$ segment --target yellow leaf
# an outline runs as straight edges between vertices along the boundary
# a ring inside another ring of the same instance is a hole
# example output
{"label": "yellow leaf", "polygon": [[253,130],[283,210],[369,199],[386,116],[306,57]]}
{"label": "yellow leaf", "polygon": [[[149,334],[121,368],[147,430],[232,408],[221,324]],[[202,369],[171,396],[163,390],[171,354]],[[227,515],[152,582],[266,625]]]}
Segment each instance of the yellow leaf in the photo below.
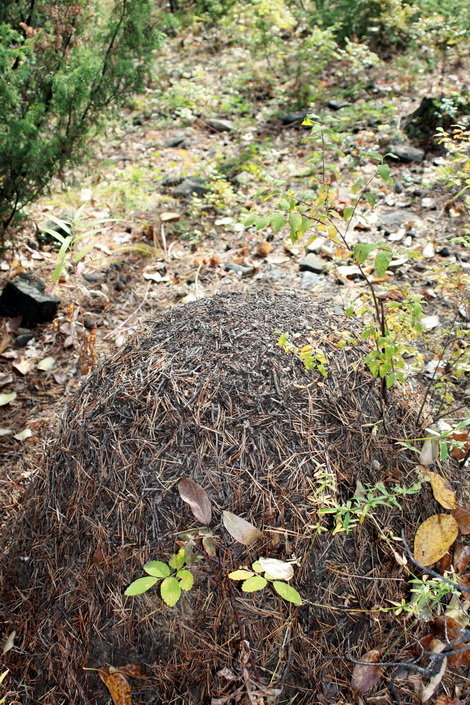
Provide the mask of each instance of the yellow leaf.
{"label": "yellow leaf", "polygon": [[423,473],[430,483],[432,488],[434,497],[439,504],[446,509],[454,510],[457,506],[456,494],[448,480],[438,474],[423,467]]}
{"label": "yellow leaf", "polygon": [[437,514],[430,517],[419,526],[415,536],[414,547],[414,559],[425,566],[431,565],[437,561],[445,554],[456,539],[458,535],[458,526],[456,521],[452,515],[446,514]]}
{"label": "yellow leaf", "polygon": [[98,670],[99,676],[108,689],[114,704],[115,705],[132,705],[131,687],[125,676],[116,669],[111,666],[107,666]]}

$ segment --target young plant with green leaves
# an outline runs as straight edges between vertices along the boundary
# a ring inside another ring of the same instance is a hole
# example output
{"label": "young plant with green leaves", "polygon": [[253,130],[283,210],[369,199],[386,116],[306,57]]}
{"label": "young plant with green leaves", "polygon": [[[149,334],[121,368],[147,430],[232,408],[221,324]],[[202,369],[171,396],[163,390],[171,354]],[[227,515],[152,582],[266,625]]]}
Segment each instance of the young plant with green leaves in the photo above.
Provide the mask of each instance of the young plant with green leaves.
{"label": "young plant with green leaves", "polygon": [[[179,496],[189,505],[194,517],[205,527],[186,530],[178,535],[179,543],[183,545],[176,554],[172,555],[168,562],[158,561],[147,562],[143,567],[147,575],[132,582],[125,591],[126,595],[133,596],[143,594],[158,584],[160,588],[160,596],[165,603],[172,608],[179,600],[184,591],[189,591],[194,585],[194,576],[191,569],[197,561],[205,559],[219,575],[221,580],[242,581],[241,590],[247,593],[260,591],[269,586],[284,600],[296,605],[302,605],[302,600],[297,590],[288,583],[294,576],[292,564],[277,559],[269,558],[260,558],[251,565],[251,569],[244,568],[228,573],[218,554],[217,545],[221,539],[208,528],[212,518],[212,506],[207,494],[199,484],[188,478],[183,478],[178,484]],[[248,521],[230,511],[222,511],[222,525],[234,540],[246,546],[252,546],[262,537],[262,533]],[[237,611],[233,600],[231,599],[232,610]],[[240,618],[237,612],[235,616],[239,624]]]}

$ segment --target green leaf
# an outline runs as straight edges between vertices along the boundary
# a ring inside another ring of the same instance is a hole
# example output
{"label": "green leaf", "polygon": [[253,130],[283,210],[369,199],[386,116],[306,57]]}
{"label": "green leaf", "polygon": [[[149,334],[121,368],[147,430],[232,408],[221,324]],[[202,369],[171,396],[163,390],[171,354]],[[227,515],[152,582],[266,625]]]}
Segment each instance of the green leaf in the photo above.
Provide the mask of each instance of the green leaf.
{"label": "green leaf", "polygon": [[354,261],[360,264],[364,263],[367,258],[371,252],[377,248],[377,245],[374,243],[359,243],[354,246],[353,255]]}
{"label": "green leaf", "polygon": [[125,595],[132,596],[138,595],[144,593],[154,586],[158,579],[155,577],[146,576],[138,579],[132,582],[127,588],[124,593]]}
{"label": "green leaf", "polygon": [[303,219],[300,213],[291,213],[289,217],[289,224],[293,233],[296,233],[302,229]]}
{"label": "green leaf", "polygon": [[268,584],[265,578],[259,575],[257,575],[247,579],[243,582],[241,587],[243,592],[255,592],[263,589]]}
{"label": "green leaf", "polygon": [[385,274],[392,259],[393,255],[392,251],[386,250],[382,250],[377,253],[375,258],[374,265],[375,272],[377,276],[382,276]]}
{"label": "green leaf", "polygon": [[281,213],[277,212],[272,214],[271,219],[271,224],[273,232],[276,233],[286,224],[286,218]]}
{"label": "green leaf", "polygon": [[256,224],[256,231],[259,231],[270,225],[271,220],[271,216],[264,216],[262,217],[257,219]]}
{"label": "green leaf", "polygon": [[378,166],[377,171],[380,176],[383,180],[388,181],[390,180],[390,169],[388,165],[386,164],[382,164]]}
{"label": "green leaf", "polygon": [[253,571],[254,571],[257,573],[259,573],[263,571],[262,567],[259,561],[254,561],[251,566]]}
{"label": "green leaf", "polygon": [[285,600],[294,604],[298,605],[302,605],[302,599],[299,593],[290,585],[284,582],[280,581],[273,581],[272,585],[275,591]]}
{"label": "green leaf", "polygon": [[181,589],[185,591],[189,591],[193,587],[194,583],[194,576],[189,570],[183,569],[176,572],[176,577],[179,581]]}
{"label": "green leaf", "polygon": [[151,561],[146,563],[143,567],[146,573],[157,578],[164,578],[168,576],[171,572],[170,567],[166,563],[159,561]]}
{"label": "green leaf", "polygon": [[160,589],[161,598],[168,606],[173,607],[177,603],[180,598],[181,594],[181,588],[180,583],[175,577],[171,576],[164,579],[161,584]]}
{"label": "green leaf", "polygon": [[279,208],[283,209],[284,210],[289,210],[290,208],[290,202],[288,199],[284,198],[281,198],[279,202]]}
{"label": "green leaf", "polygon": [[[183,567],[186,561],[185,552],[184,546],[175,554],[171,557],[168,563],[171,568],[178,570]],[[161,577],[166,577],[165,575]]]}
{"label": "green leaf", "polygon": [[243,222],[244,226],[247,227],[248,227],[254,224],[257,220],[259,216],[256,214],[250,214]]}
{"label": "green leaf", "polygon": [[364,194],[364,197],[366,200],[372,207],[375,206],[377,199],[375,195],[369,192],[368,192]]}
{"label": "green leaf", "polygon": [[251,571],[243,569],[239,569],[228,574],[228,577],[232,580],[245,580],[249,578],[254,576],[254,573]]}
{"label": "green leaf", "polygon": [[354,213],[355,209],[353,206],[349,206],[345,208],[344,208],[342,217],[343,217],[344,220],[347,221],[351,218]]}

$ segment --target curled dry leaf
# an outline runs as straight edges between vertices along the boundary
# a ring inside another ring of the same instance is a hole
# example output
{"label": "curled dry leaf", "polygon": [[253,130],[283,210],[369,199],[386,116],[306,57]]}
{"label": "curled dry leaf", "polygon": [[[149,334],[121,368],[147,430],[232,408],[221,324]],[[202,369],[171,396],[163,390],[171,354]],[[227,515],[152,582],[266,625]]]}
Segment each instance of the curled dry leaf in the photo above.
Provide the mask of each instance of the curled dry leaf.
{"label": "curled dry leaf", "polygon": [[456,521],[458,525],[460,532],[465,535],[470,534],[470,510],[458,506],[452,510],[452,515]]}
{"label": "curled dry leaf", "polygon": [[178,484],[178,491],[182,500],[186,502],[190,507],[193,514],[202,524],[207,525],[210,523],[212,516],[211,504],[207,494],[199,484],[189,478],[182,478]]}
{"label": "curled dry leaf", "polygon": [[117,670],[121,674],[129,676],[140,679],[145,679],[149,678],[149,674],[146,673],[143,669],[136,665],[130,664],[126,664],[128,665],[118,667]]}
{"label": "curled dry leaf", "polygon": [[222,520],[225,528],[232,537],[233,538],[240,543],[247,546],[251,545],[257,541],[262,537],[262,532],[253,525],[244,519],[228,511],[224,511],[222,514]]}
{"label": "curled dry leaf", "polygon": [[[368,665],[356,664],[354,667],[351,682],[353,688],[363,694],[369,692],[375,687],[381,676],[381,669],[380,665]],[[380,657],[380,651],[376,650],[371,650],[364,655],[360,660],[372,664],[376,664]]]}
{"label": "curled dry leaf", "polygon": [[437,514],[430,517],[419,526],[414,541],[414,559],[426,567],[436,562],[445,554],[455,541],[458,535],[458,526],[456,521],[452,515],[446,514]]}
{"label": "curled dry leaf", "polygon": [[456,495],[449,481],[438,474],[423,467],[423,473],[430,483],[432,488],[433,494],[437,502],[443,507],[451,510],[457,507]]}
{"label": "curled dry leaf", "polygon": [[7,637],[4,644],[2,651],[2,655],[6,654],[13,648],[16,635],[16,631],[12,631]]}
{"label": "curled dry leaf", "polygon": [[125,676],[116,669],[111,666],[108,666],[98,669],[98,675],[105,684],[108,689],[114,704],[115,705],[132,705],[131,687]]}
{"label": "curled dry leaf", "polygon": [[464,705],[461,700],[452,697],[447,695],[442,694],[438,696],[434,702],[434,705]]}
{"label": "curled dry leaf", "polygon": [[258,562],[261,566],[262,570],[267,573],[269,577],[281,580],[290,580],[293,576],[294,573],[292,565],[280,560],[272,558],[260,558]]}

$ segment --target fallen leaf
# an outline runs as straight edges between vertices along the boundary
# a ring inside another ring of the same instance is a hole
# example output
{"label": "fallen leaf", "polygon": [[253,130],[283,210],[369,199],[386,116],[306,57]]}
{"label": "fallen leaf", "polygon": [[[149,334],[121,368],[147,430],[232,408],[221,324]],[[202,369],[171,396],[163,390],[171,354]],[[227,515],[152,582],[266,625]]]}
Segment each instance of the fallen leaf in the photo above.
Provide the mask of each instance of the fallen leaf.
{"label": "fallen leaf", "polygon": [[[447,615],[441,615],[434,618],[432,622],[432,630],[434,634],[447,643],[455,641],[463,638],[462,630],[462,626],[454,619]],[[470,666],[470,651],[461,651],[463,652],[452,654],[447,657],[449,665],[453,667]],[[455,650],[459,649],[459,646],[455,646]]]}
{"label": "fallen leaf", "polygon": [[429,315],[431,316],[426,316],[421,319],[421,324],[424,330],[428,331],[433,329],[439,326],[440,324],[440,320],[438,316],[436,315]]}
{"label": "fallen leaf", "polygon": [[445,554],[456,539],[458,535],[458,526],[456,521],[452,515],[448,514],[437,514],[430,517],[419,526],[415,536],[414,547],[414,559],[426,567],[436,562]]}
{"label": "fallen leaf", "polygon": [[108,689],[114,704],[115,705],[132,705],[131,687],[125,676],[111,666],[106,666],[106,667],[98,669],[98,675],[105,684]]}
{"label": "fallen leaf", "polygon": [[12,429],[4,428],[0,428],[0,437],[9,436],[9,435],[13,435],[13,431]]}
{"label": "fallen leaf", "polygon": [[17,370],[20,374],[24,375],[31,371],[32,367],[33,369],[33,364],[34,364],[32,360],[27,360],[21,359],[17,362],[12,363],[12,367]]}
{"label": "fallen leaf", "polygon": [[4,644],[2,651],[3,656],[4,655],[12,649],[14,645],[14,641],[16,636],[16,631],[12,631],[7,637]]}
{"label": "fallen leaf", "polygon": [[167,222],[176,221],[180,219],[181,217],[181,213],[174,211],[165,211],[160,214],[160,220],[163,222]]}
{"label": "fallen leaf", "polygon": [[467,430],[460,430],[462,431],[457,431],[450,435],[449,438],[460,443],[464,444],[463,447],[455,447],[450,450],[451,457],[457,460],[463,460],[466,456],[469,450],[470,446],[470,442],[469,435]]}
{"label": "fallen leaf", "polygon": [[21,442],[29,438],[33,435],[33,432],[28,428],[27,428],[22,431],[18,433],[13,436],[16,440],[21,441]]}
{"label": "fallen leaf", "polygon": [[423,473],[431,484],[434,497],[439,504],[446,509],[453,509],[457,507],[456,495],[449,481],[438,474],[423,467]]}
{"label": "fallen leaf", "polygon": [[178,491],[182,500],[189,505],[193,514],[202,524],[206,525],[210,524],[212,516],[212,510],[210,501],[208,496],[204,489],[196,482],[188,478],[182,478],[178,484]]}
{"label": "fallen leaf", "polygon": [[[441,681],[447,666],[447,659],[443,658],[439,672],[432,677],[427,685],[423,689],[421,695],[421,702],[423,703],[428,701],[434,693],[437,687]],[[430,650],[434,653],[440,653],[444,649],[446,645],[438,640],[434,639]]]}
{"label": "fallen leaf", "polygon": [[6,393],[0,394],[0,406],[2,406],[6,405],[15,400],[17,396],[17,392],[12,392],[10,393]]}
{"label": "fallen leaf", "polygon": [[458,506],[452,510],[452,515],[456,521],[461,532],[461,533],[465,535],[470,534],[470,510]]}
{"label": "fallen leaf", "polygon": [[55,358],[51,357],[46,357],[37,364],[37,369],[41,370],[42,371],[49,371],[55,367],[56,362]]}
{"label": "fallen leaf", "polygon": [[291,579],[294,573],[292,565],[280,560],[272,558],[259,558],[259,564],[264,572],[268,573],[268,577],[287,581]]}
{"label": "fallen leaf", "polygon": [[121,674],[140,679],[145,679],[149,678],[149,674],[144,671],[143,669],[138,666],[131,664],[126,664],[128,665],[118,667],[117,670]]}
{"label": "fallen leaf", "polygon": [[470,545],[461,544],[456,547],[454,555],[454,565],[455,571],[459,574],[463,574],[467,568],[470,562]]}
{"label": "fallen leaf", "polygon": [[0,374],[0,387],[5,386],[13,382],[14,381],[14,377],[12,375],[8,374]]}
{"label": "fallen leaf", "polygon": [[451,696],[445,695],[443,694],[438,696],[434,702],[434,705],[463,705],[462,701]]}
{"label": "fallen leaf", "polygon": [[272,243],[265,241],[261,242],[259,242],[256,247],[256,255],[260,257],[265,257],[269,254],[272,249]]}
{"label": "fallen leaf", "polygon": [[[351,686],[356,690],[363,694],[369,692],[375,687],[381,676],[381,669],[380,665],[371,665],[371,666],[356,664],[354,667],[351,680]],[[367,663],[376,664],[380,656],[380,651],[376,650],[371,650],[358,660],[360,660]]]}
{"label": "fallen leaf", "polygon": [[253,525],[244,519],[228,511],[222,511],[222,520],[225,528],[232,537],[241,544],[249,546],[259,540],[262,536],[262,532]]}

